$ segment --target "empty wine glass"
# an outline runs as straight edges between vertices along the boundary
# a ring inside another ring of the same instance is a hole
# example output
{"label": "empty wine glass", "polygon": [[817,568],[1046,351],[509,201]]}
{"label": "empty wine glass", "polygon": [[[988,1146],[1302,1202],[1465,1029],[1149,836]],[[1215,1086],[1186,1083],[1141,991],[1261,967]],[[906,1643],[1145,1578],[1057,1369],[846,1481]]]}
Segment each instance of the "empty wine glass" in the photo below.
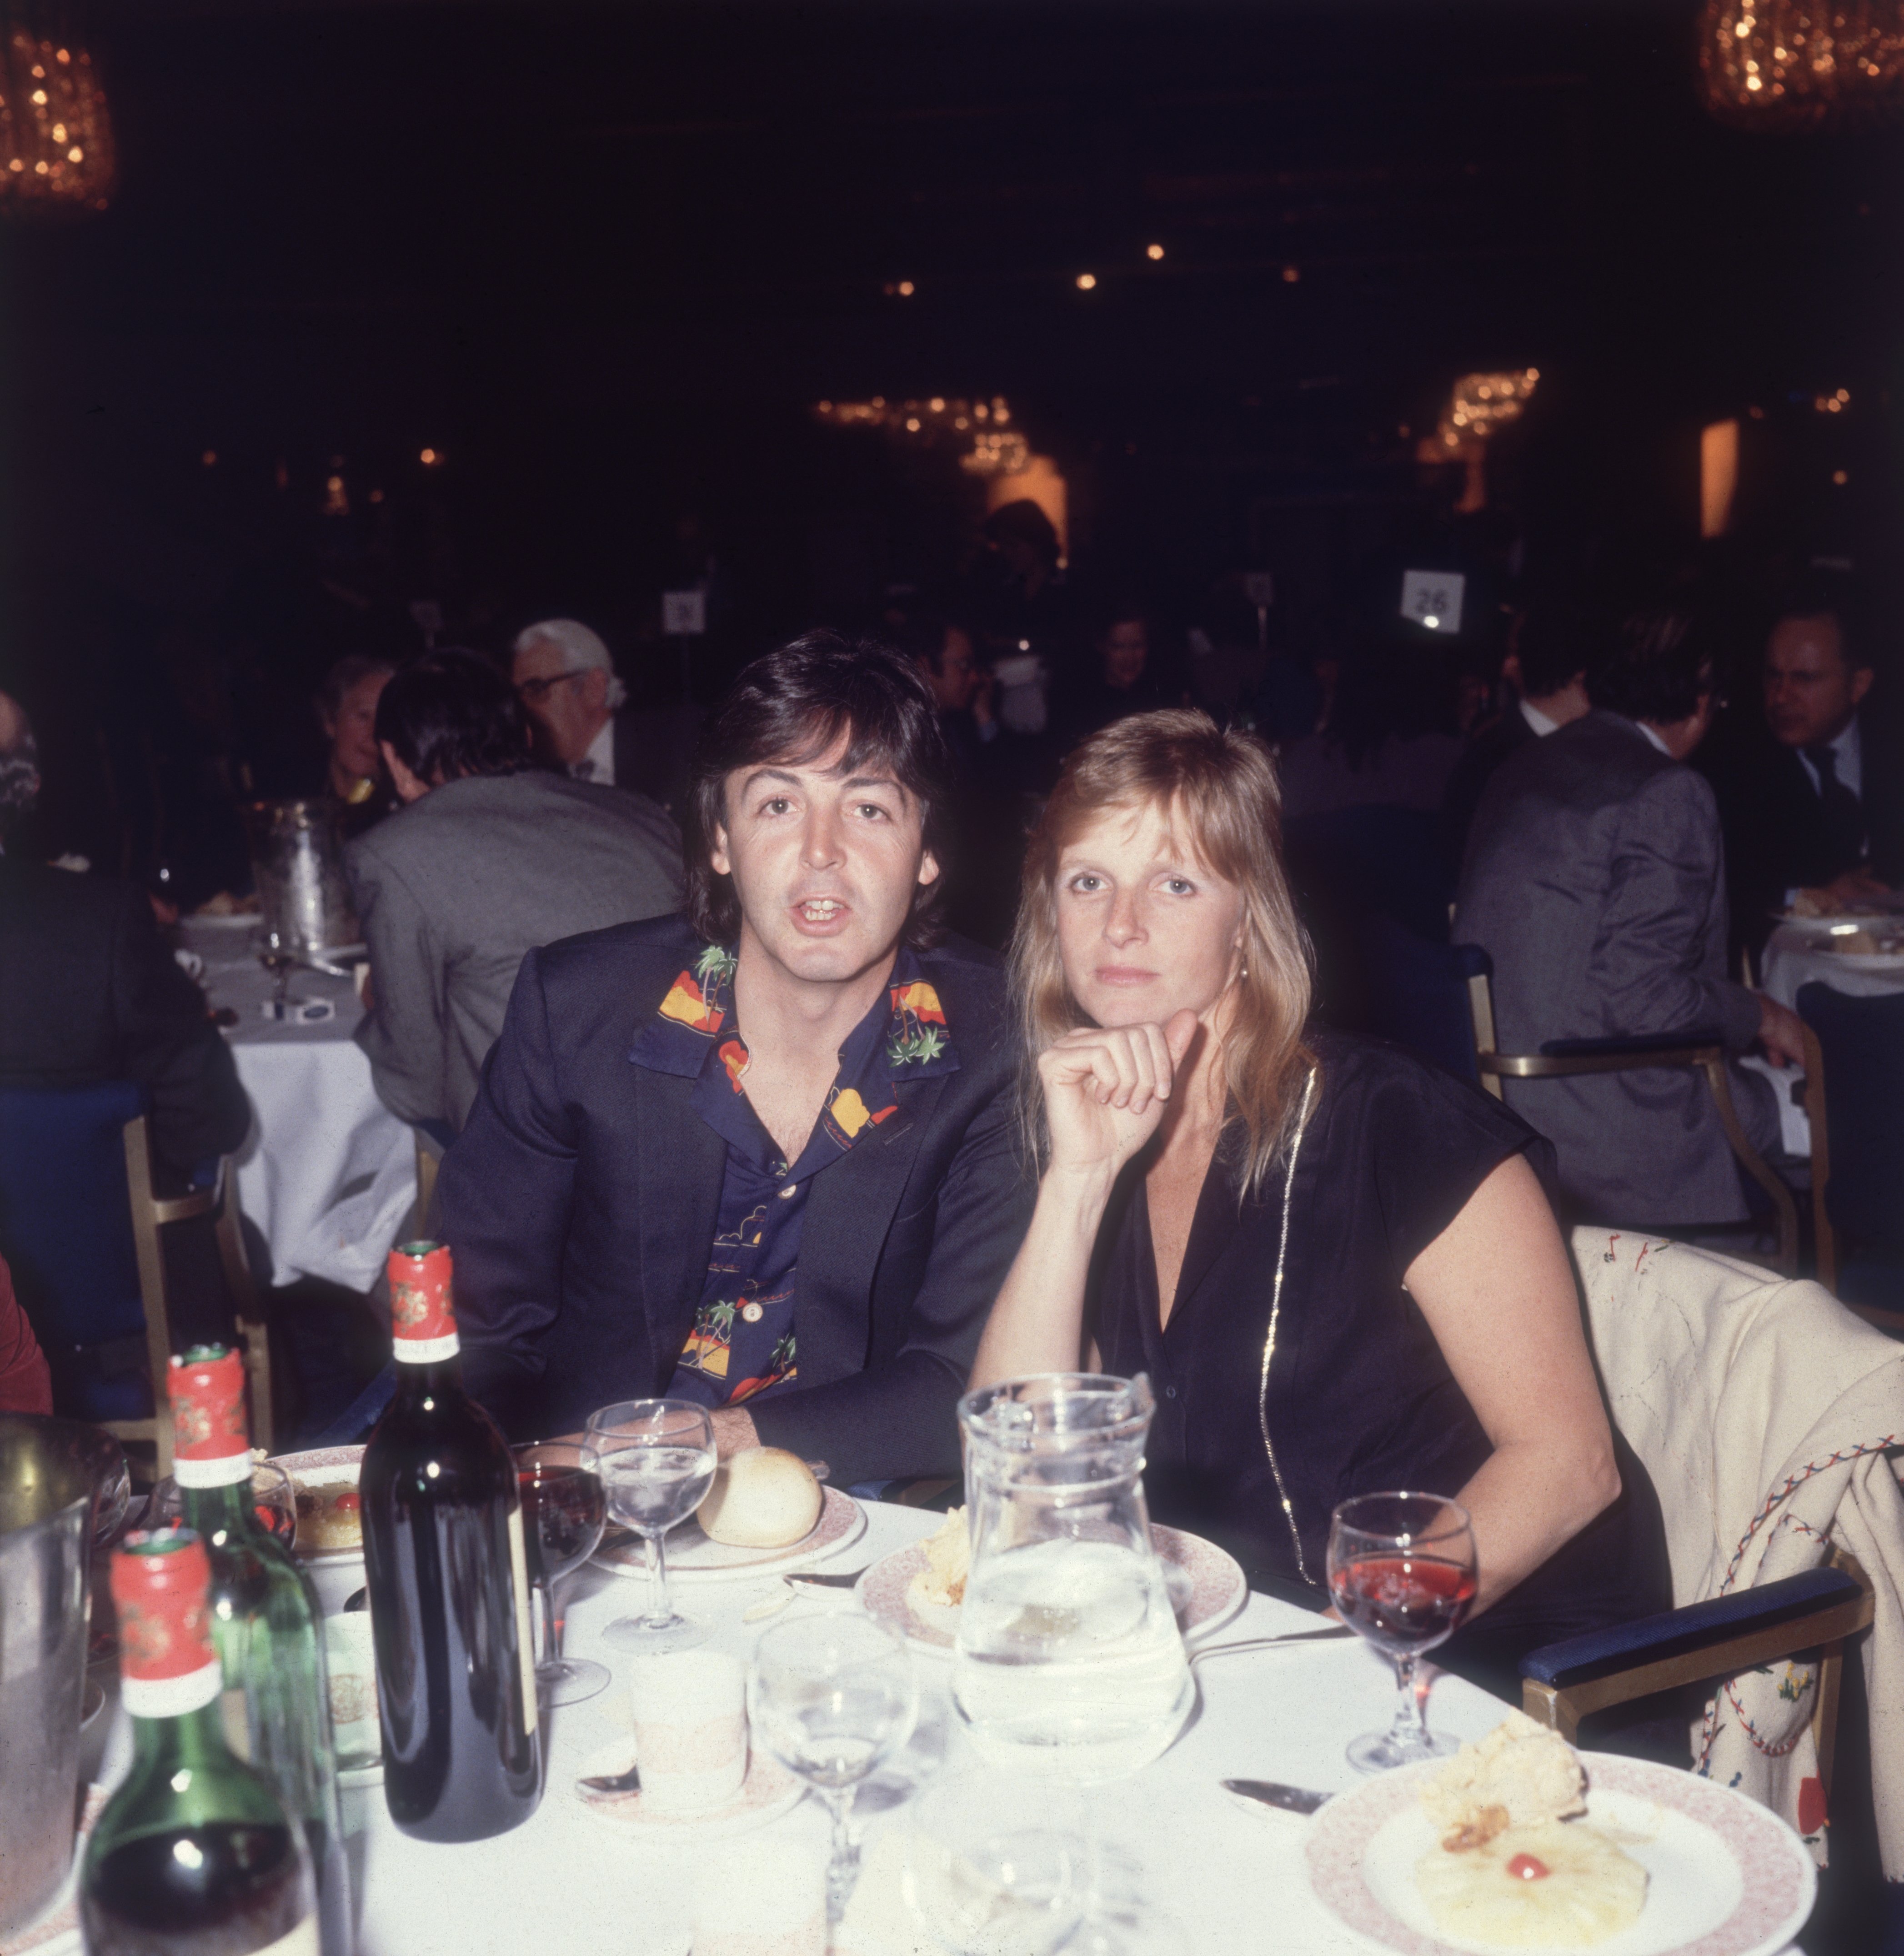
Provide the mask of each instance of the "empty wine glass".
{"label": "empty wine glass", "polygon": [[749,1681],[749,1708],[752,1734],[784,1765],[818,1790],[832,1815],[832,1842],[827,1874],[828,1921],[840,1921],[858,1872],[858,1852],[849,1831],[849,1816],[857,1785],[906,1743],[917,1715],[918,1686],[904,1643],[885,1627],[867,1616],[831,1614],[777,1623],[761,1637]]}
{"label": "empty wine glass", "polygon": [[1454,1754],[1460,1742],[1429,1734],[1425,1693],[1416,1689],[1418,1658],[1445,1640],[1458,1626],[1477,1591],[1477,1555],[1469,1515],[1453,1500],[1431,1493],[1389,1492],[1362,1496],[1340,1503],[1334,1510],[1326,1557],[1331,1598],[1345,1622],[1394,1662],[1400,1695],[1395,1720],[1388,1731],[1363,1734],[1348,1747],[1348,1762],[1363,1771],[1376,1771]]}
{"label": "empty wine glass", "polygon": [[594,1450],[571,1442],[542,1442],[513,1448],[523,1513],[525,1541],[531,1582],[540,1600],[543,1629],[542,1655],[535,1670],[538,1684],[553,1706],[583,1702],[603,1690],[610,1679],[607,1667],[591,1661],[566,1659],[563,1654],[563,1620],[554,1599],[556,1585],[585,1561],[599,1544],[606,1521],[605,1494]]}
{"label": "empty wine glass", "polygon": [[1064,1790],[1040,1781],[971,1770],[943,1777],[926,1789],[912,1812],[903,1890],[908,1907],[941,1948],[956,1956],[1048,1956],[1067,1942],[1083,1918],[1091,1885],[1092,1850]]}
{"label": "empty wine glass", "polygon": [[648,1653],[689,1648],[706,1639],[708,1626],[675,1611],[668,1593],[663,1538],[667,1531],[697,1509],[712,1485],[717,1457],[711,1421],[705,1408],[690,1402],[660,1399],[618,1402],[597,1411],[587,1424],[585,1441],[597,1455],[609,1514],[644,1538],[651,1585],[650,1608],[644,1616],[618,1619],[602,1633],[613,1648]]}

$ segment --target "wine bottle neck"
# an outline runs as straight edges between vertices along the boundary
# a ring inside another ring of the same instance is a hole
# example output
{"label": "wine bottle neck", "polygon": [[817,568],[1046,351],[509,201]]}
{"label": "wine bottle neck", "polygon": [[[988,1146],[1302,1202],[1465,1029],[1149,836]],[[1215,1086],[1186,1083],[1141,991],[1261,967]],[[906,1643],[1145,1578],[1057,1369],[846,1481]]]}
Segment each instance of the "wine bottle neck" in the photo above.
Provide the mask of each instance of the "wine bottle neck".
{"label": "wine bottle neck", "polygon": [[136,1763],[138,1767],[171,1774],[225,1770],[236,1763],[225,1738],[220,1700],[216,1698],[209,1704],[184,1713],[167,1716],[131,1716]]}
{"label": "wine bottle neck", "polygon": [[181,1520],[215,1547],[222,1547],[257,1531],[249,1478],[213,1487],[181,1488]]}
{"label": "wine bottle neck", "polygon": [[424,1363],[408,1362],[399,1357],[395,1367],[396,1385],[396,1402],[405,1407],[430,1409],[435,1404],[461,1401],[464,1396],[460,1358],[452,1356]]}

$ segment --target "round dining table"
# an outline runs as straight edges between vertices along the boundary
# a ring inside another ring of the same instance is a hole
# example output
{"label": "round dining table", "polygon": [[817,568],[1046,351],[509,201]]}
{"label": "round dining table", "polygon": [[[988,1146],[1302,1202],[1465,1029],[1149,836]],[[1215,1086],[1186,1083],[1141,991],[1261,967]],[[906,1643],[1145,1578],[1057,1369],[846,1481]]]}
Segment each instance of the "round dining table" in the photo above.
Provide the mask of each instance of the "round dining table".
{"label": "round dining table", "polygon": [[1847,995],[1865,996],[1884,995],[1904,991],[1904,955],[1848,957],[1830,949],[1827,931],[1819,924],[1798,925],[1783,923],[1773,932],[1761,957],[1761,973],[1764,990],[1785,1005],[1795,1008],[1798,991],[1805,983],[1817,981]]}
{"label": "round dining table", "polygon": [[377,1097],[368,1058],[351,1036],[364,1013],[351,980],[300,966],[290,977],[289,997],[323,1015],[284,1021],[263,1016],[276,984],[258,961],[253,940],[257,920],[183,920],[175,937],[213,1010],[228,1009],[234,1018],[223,1031],[254,1112],[252,1126],[235,1159],[239,1207],[268,1245],[276,1286],[311,1276],[362,1292],[373,1286],[415,1200],[415,1136]]}
{"label": "round dining table", "polygon": [[[612,1682],[591,1701],[544,1712],[547,1789],[533,1817],[506,1835],[462,1845],[425,1844],[401,1833],[388,1816],[380,1783],[347,1788],[343,1797],[363,1956],[513,1956],[601,1948],[626,1956],[687,1956],[696,1896],[710,1883],[744,1883],[754,1842],[790,1843],[819,1869],[827,1853],[827,1815],[814,1795],[752,1831],[702,1835],[690,1828],[657,1846],[584,1806],[573,1790],[579,1773],[616,1769],[602,1761],[629,1732],[630,1658],[601,1639],[607,1623],[645,1603],[641,1583],[590,1566],[566,1596],[566,1653],[606,1663]],[[1197,1706],[1166,1754],[1136,1776],[1092,1795],[1097,1824],[1121,1893],[1137,1894],[1162,1930],[1154,1948],[1189,1956],[1344,1956],[1365,1948],[1313,1898],[1303,1870],[1306,1819],[1238,1803],[1218,1783],[1230,1776],[1337,1791],[1363,1783],[1344,1756],[1348,1740],[1390,1719],[1395,1690],[1389,1664],[1354,1638],[1226,1652],[1219,1646],[1321,1626],[1323,1620],[1289,1603],[1252,1595],[1244,1611],[1196,1647]],[[947,1659],[916,1653],[922,1710],[911,1743],[862,1788],[855,1813],[863,1843],[861,1879],[832,1943],[833,1956],[928,1956],[936,1946],[906,1910],[899,1879],[911,1797],[936,1774],[971,1759],[949,1708]],[[714,1582],[676,1581],[676,1606],[711,1626],[711,1646],[746,1661],[762,1630],[791,1614],[857,1609],[851,1592],[796,1589],[765,1573]],[[866,1532],[817,1568],[853,1571],[934,1531],[941,1517],[905,1506],[869,1502]],[[1429,1711],[1436,1730],[1474,1740],[1497,1725],[1507,1708],[1465,1680],[1442,1674],[1433,1683]],[[113,1784],[130,1761],[129,1721],[117,1705],[101,1781]],[[65,1937],[33,1946],[33,1956],[65,1956],[77,1944]]]}

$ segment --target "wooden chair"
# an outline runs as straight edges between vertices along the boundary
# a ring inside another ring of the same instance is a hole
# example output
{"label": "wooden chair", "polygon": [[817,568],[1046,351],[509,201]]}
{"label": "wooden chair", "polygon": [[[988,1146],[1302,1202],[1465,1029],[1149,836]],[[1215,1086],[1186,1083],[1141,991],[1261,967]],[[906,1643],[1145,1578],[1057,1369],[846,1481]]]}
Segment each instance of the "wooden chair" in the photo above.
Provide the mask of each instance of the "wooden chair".
{"label": "wooden chair", "polygon": [[1798,1267],[1799,1236],[1797,1205],[1791,1191],[1754,1148],[1741,1123],[1731,1094],[1724,1049],[1715,1034],[1698,1028],[1680,1033],[1600,1039],[1559,1040],[1546,1042],[1537,1055],[1504,1054],[1498,1049],[1492,992],[1491,964],[1475,946],[1456,948],[1474,954],[1482,967],[1468,975],[1467,986],[1477,1067],[1483,1088],[1501,1099],[1502,1080],[1549,1078],[1671,1068],[1695,1068],[1706,1078],[1731,1150],[1742,1167],[1768,1196],[1778,1222],[1779,1248],[1775,1257],[1759,1260],[1786,1276],[1795,1275]]}
{"label": "wooden chair", "polygon": [[[1794,1573],[1791,1550],[1757,1563],[1766,1579],[1728,1590],[1745,1544],[1732,1545],[1738,1516],[1719,1512],[1720,1450],[1748,1427],[1773,1443],[1764,1472],[1776,1475],[1784,1447],[1807,1441],[1832,1408],[1849,1405],[1883,1434],[1894,1380],[1904,1380],[1896,1353],[1839,1315],[1843,1309],[1811,1282],[1770,1283],[1740,1262],[1629,1232],[1578,1229],[1571,1239],[1595,1358],[1605,1383],[1610,1413],[1660,1493],[1677,1608],[1561,1641],[1531,1653],[1521,1664],[1524,1711],[1571,1741],[1587,1715],[1679,1689],[1744,1677],[1761,1667],[1802,1661],[1818,1677],[1808,1724],[1828,1801],[1845,1649],[1874,1624],[1874,1584],[1853,1555],[1836,1546]],[[1769,1412],[1759,1398],[1765,1375],[1786,1376],[1798,1351],[1818,1351],[1827,1337],[1833,1343],[1808,1399],[1801,1392]],[[1817,1515],[1785,1536],[1768,1532],[1758,1541],[1816,1541]],[[1673,1308],[1647,1308],[1662,1283]],[[1779,1497],[1795,1495],[1797,1480],[1773,1481]]]}
{"label": "wooden chair", "polygon": [[1803,1573],[1545,1646],[1523,1661],[1523,1709],[1572,1743],[1582,1719],[1594,1713],[1681,1688],[1714,1682],[1774,1662],[1805,1659],[1817,1664],[1820,1675],[1811,1725],[1824,1793],[1830,1796],[1846,1643],[1870,1627],[1874,1614],[1872,1583],[1854,1558],[1834,1555],[1830,1563]]}
{"label": "wooden chair", "polygon": [[212,1214],[222,1270],[235,1310],[251,1401],[251,1432],[254,1445],[270,1452],[274,1439],[269,1339],[242,1241],[229,1157],[219,1160],[213,1187],[178,1197],[159,1197],[153,1193],[147,1119],[142,1115],[125,1123],[122,1133],[154,1410],[150,1418],[105,1421],[104,1429],[119,1438],[155,1442],[161,1474],[169,1474],[172,1459],[172,1419],[167,1388],[171,1352],[169,1292],[160,1232],[165,1226]]}
{"label": "wooden chair", "polygon": [[421,1128],[414,1128],[415,1156],[416,1196],[405,1241],[427,1240],[429,1237],[437,1174],[445,1152],[444,1144]]}

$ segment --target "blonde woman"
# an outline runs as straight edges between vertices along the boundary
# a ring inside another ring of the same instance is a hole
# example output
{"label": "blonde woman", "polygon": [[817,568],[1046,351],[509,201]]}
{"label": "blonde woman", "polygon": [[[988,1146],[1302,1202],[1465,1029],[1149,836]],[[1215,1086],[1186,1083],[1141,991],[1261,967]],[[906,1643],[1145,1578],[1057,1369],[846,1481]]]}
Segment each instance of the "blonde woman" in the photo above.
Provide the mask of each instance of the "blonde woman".
{"label": "blonde woman", "polygon": [[1455,1494],[1471,1512],[1480,1558],[1479,1615],[1436,1658],[1505,1685],[1523,1652],[1551,1638],[1667,1607],[1663,1534],[1644,1476],[1612,1437],[1587,1350],[1567,1253],[1534,1165],[1546,1144],[1490,1097],[1394,1047],[1310,1029],[1309,964],[1280,861],[1276,778],[1263,746],[1190,711],[1127,718],[1075,750],[1030,841],[1013,961],[1029,1053],[1026,1114],[1045,1162],[1033,1221],[983,1333],[972,1383],[1075,1367],[1150,1377],[1158,1400],[1146,1475],[1153,1515],[1222,1540],[1263,1587],[1293,1581],[1321,1588],[1331,1509],[1351,1494],[1406,1488]]}

